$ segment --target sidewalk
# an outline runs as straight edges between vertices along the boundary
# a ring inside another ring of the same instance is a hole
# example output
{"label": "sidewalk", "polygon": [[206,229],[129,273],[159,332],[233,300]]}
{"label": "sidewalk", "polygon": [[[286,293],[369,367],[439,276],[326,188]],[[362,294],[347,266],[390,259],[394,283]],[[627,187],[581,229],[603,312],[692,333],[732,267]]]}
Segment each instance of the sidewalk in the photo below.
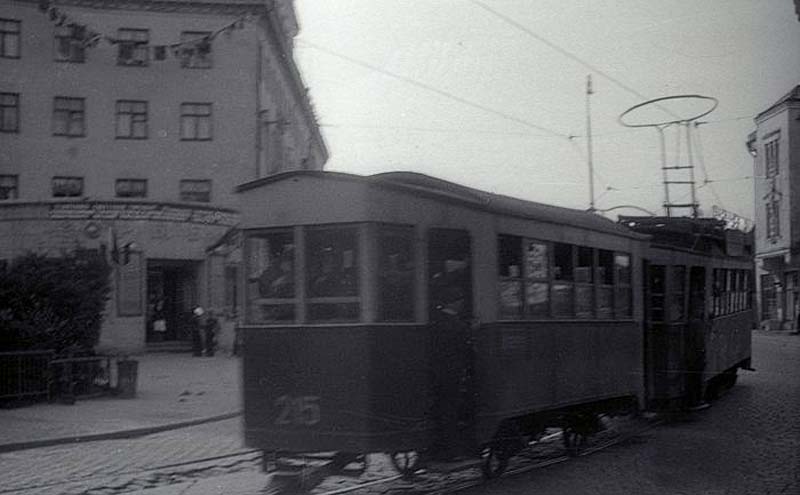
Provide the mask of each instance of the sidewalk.
{"label": "sidewalk", "polygon": [[235,416],[241,412],[242,403],[241,388],[240,358],[223,355],[212,357],[193,357],[187,354],[159,353],[133,357],[139,362],[137,396],[133,399],[121,399],[113,397],[79,400],[73,405],[46,403],[13,409],[0,409],[0,452],[18,450],[42,446],[101,439],[132,437]]}

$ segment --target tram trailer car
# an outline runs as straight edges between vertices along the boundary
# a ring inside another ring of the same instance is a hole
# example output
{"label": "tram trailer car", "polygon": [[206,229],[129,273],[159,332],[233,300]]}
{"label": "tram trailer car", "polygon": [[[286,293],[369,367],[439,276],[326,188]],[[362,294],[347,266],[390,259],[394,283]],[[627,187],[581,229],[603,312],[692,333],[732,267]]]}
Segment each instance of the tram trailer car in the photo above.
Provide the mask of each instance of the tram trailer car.
{"label": "tram trailer car", "polygon": [[753,235],[734,229],[725,229],[725,221],[709,218],[620,217],[619,222],[638,232],[651,235],[650,245],[644,255],[643,268],[645,348],[647,405],[651,409],[673,409],[692,405],[712,398],[722,390],[735,385],[738,369],[751,369],[751,330],[755,327],[756,319],[752,295],[754,290]]}
{"label": "tram trailer car", "polygon": [[388,452],[400,471],[413,472],[419,460],[481,455],[487,476],[499,475],[509,457],[548,427],[563,427],[565,443],[570,450],[597,427],[597,414],[642,408],[664,388],[658,380],[678,380],[650,356],[659,348],[646,349],[649,327],[645,325],[645,255],[657,258],[646,235],[593,214],[491,194],[419,174],[398,172],[365,177],[331,172],[297,170],[241,185],[245,298],[244,351],[245,437],[247,445],[265,451],[267,460],[283,455],[335,451],[348,460],[372,452]]}

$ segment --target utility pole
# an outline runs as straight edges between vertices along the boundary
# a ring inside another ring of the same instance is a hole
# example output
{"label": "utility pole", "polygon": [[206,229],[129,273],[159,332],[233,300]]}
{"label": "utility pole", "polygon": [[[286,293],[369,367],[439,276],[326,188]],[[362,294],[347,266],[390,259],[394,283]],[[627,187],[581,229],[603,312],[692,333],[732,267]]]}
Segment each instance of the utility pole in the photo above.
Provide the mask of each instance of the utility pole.
{"label": "utility pole", "polygon": [[587,156],[589,177],[590,206],[589,211],[592,212],[596,211],[595,205],[593,161],[591,116],[590,109],[590,99],[593,92],[591,74],[587,75],[586,96],[586,110],[587,144]]}

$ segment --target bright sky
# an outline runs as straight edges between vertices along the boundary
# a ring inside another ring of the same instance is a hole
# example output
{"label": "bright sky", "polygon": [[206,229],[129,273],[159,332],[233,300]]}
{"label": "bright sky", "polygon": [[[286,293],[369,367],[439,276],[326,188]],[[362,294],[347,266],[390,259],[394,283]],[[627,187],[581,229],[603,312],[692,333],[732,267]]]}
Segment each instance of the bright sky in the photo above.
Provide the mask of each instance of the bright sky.
{"label": "bright sky", "polygon": [[[708,214],[714,204],[749,218],[753,217],[753,167],[744,142],[754,127],[753,118],[800,83],[800,23],[789,0],[295,0],[302,29],[296,40],[296,58],[310,90],[331,156],[327,169],[362,174],[402,169],[421,172],[493,192],[569,207],[589,207],[586,126],[586,76],[592,74],[594,92],[591,101],[596,206],[599,210],[629,203],[661,214],[664,196],[658,134],[654,128],[632,129],[621,126],[617,119],[624,110],[647,99],[684,94],[697,94],[718,98],[718,108],[700,120],[708,123],[692,129],[692,147],[701,208]],[[677,141],[673,128],[666,130],[668,165],[687,162],[686,141]],[[683,116],[708,110],[708,103],[692,101],[668,109]],[[674,199],[688,198],[688,189],[675,189]],[[653,112],[638,118],[653,118]]]}

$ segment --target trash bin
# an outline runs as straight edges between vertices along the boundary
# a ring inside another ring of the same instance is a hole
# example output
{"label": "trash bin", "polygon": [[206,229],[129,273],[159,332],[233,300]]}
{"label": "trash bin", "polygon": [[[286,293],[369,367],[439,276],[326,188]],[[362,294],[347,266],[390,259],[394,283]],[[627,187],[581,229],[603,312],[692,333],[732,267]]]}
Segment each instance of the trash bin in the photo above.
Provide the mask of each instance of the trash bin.
{"label": "trash bin", "polygon": [[119,398],[135,398],[136,394],[138,369],[138,361],[134,360],[127,359],[118,361],[117,390]]}

